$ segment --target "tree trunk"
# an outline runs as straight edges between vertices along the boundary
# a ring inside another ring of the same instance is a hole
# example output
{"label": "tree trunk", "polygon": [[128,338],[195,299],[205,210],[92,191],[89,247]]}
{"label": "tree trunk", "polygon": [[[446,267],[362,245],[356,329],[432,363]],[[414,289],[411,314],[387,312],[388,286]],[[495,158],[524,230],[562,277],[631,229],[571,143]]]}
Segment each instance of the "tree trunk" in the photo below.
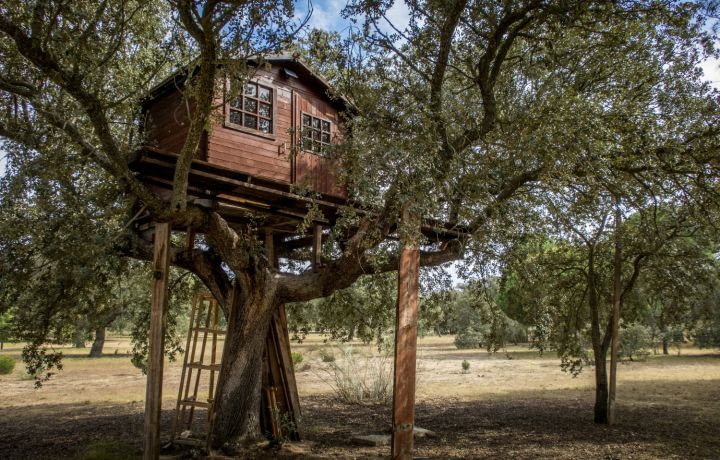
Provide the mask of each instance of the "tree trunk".
{"label": "tree trunk", "polygon": [[608,424],[608,381],[606,357],[606,350],[601,350],[601,353],[595,353],[595,369],[596,391],[594,410],[594,422],[601,424]]}
{"label": "tree trunk", "polygon": [[[279,306],[274,294],[274,280],[270,276],[267,283],[253,283],[253,288],[240,290],[236,285],[234,289],[229,311],[228,329],[215,401],[216,413],[213,432],[213,445],[217,447],[240,440],[256,438],[260,436],[260,410],[262,375],[262,360],[269,326],[272,315]],[[242,283],[246,286],[250,283]]]}
{"label": "tree trunk", "polygon": [[102,357],[103,353],[103,349],[106,335],[106,327],[102,326],[97,328],[95,332],[95,336],[90,352],[89,357],[97,358],[98,357]]}
{"label": "tree trunk", "polygon": [[662,341],[662,345],[663,355],[668,355],[669,353],[669,341],[666,335],[663,335]]}

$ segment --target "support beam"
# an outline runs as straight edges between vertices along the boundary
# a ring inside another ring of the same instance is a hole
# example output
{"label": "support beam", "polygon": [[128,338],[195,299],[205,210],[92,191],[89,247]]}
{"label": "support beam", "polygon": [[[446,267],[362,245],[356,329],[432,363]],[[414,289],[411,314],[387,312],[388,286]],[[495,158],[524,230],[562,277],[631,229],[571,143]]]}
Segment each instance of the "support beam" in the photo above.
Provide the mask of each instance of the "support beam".
{"label": "support beam", "polygon": [[156,223],[154,238],[153,287],[148,346],[147,380],[146,391],[144,460],[158,460],[160,450],[160,419],[162,400],[163,366],[164,356],[164,335],[166,323],[168,292],[169,262],[169,253],[171,229],[169,223]]}
{"label": "support beam", "polygon": [[415,396],[418,305],[419,277],[419,250],[416,244],[405,244],[401,252],[398,276],[398,291],[396,317],[395,355],[394,364],[393,409],[392,459],[413,459],[413,439]]}
{"label": "support beam", "polygon": [[318,224],[315,224],[313,230],[312,259],[312,267],[313,271],[317,271],[321,265],[321,260],[322,252],[321,254],[322,244],[322,226]]}

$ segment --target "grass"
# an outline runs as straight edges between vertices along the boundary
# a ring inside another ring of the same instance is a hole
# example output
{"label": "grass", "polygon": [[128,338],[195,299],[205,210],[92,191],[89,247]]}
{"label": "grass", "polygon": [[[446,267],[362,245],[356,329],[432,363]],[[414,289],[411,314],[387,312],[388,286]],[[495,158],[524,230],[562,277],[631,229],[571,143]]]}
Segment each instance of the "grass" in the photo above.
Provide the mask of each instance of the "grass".
{"label": "grass", "polygon": [[[592,399],[594,394],[593,369],[588,367],[576,379],[560,370],[558,358],[550,351],[541,356],[521,344],[491,355],[484,350],[456,350],[452,337],[426,337],[419,339],[417,400],[418,426],[444,432],[440,440],[418,453],[433,457],[568,457],[574,451],[577,457],[681,457],[681,443],[697,456],[712,456],[718,439],[705,437],[710,421],[720,418],[720,353],[716,350],[702,350],[686,346],[679,355],[650,355],[646,362],[625,362],[619,366],[617,399],[624,431],[615,433],[625,440],[612,445],[602,445],[603,430],[591,424]],[[132,348],[127,337],[109,337],[107,344],[108,357],[92,359],[85,356],[90,350],[59,347],[70,359],[64,361],[65,368],[36,391],[32,380],[24,379],[20,361],[12,374],[0,376],[4,407],[0,414],[0,445],[18,445],[15,458],[29,458],[21,452],[31,446],[37,450],[35,458],[134,458],[142,442],[142,416],[146,377],[126,357],[113,355],[115,348],[121,353]],[[311,441],[328,457],[386,454],[385,448],[356,452],[357,447],[347,445],[347,434],[367,429],[369,433],[382,432],[389,422],[388,405],[347,407],[334,400],[333,392],[314,367],[330,365],[321,356],[332,350],[319,335],[311,335],[301,344],[292,344],[293,351],[305,358],[295,373]],[[163,428],[170,429],[182,361],[166,362],[163,393]],[[352,343],[359,361],[377,354],[377,346]],[[0,354],[19,360],[22,344],[8,344]],[[566,425],[546,426],[546,419],[565,420]],[[56,455],[59,444],[67,445],[67,455]],[[463,374],[462,361],[468,361],[467,374]],[[689,441],[671,440],[685,436]],[[106,440],[109,433],[118,439]]]}

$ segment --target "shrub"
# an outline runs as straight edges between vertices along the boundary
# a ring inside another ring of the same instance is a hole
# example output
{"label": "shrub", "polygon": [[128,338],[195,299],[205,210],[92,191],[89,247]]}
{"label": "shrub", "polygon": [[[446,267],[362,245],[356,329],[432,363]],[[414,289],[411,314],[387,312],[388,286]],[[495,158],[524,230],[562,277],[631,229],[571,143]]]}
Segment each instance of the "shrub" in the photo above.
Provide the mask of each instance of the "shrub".
{"label": "shrub", "polygon": [[482,348],[483,344],[483,336],[481,333],[470,330],[466,330],[459,333],[455,336],[454,342],[455,346],[459,349]]}
{"label": "shrub", "polygon": [[463,373],[467,373],[468,372],[470,367],[470,363],[466,360],[463,360],[461,364],[463,372]]}
{"label": "shrub", "polygon": [[376,356],[357,354],[349,347],[345,347],[339,360],[330,362],[330,367],[326,371],[330,377],[330,381],[325,380],[332,388],[340,401],[350,404],[373,403],[390,403],[392,396],[392,353],[384,352]]}
{"label": "shrub", "polygon": [[5,375],[10,374],[13,370],[15,366],[15,360],[8,356],[0,356],[0,375]]}
{"label": "shrub", "polygon": [[626,358],[632,361],[636,359],[639,360],[645,360],[649,354],[648,350],[652,345],[650,328],[640,324],[634,323],[623,327],[620,333],[620,348],[619,353],[621,358]]}
{"label": "shrub", "polygon": [[319,354],[322,362],[328,363],[333,362],[335,361],[335,357],[333,351],[330,349],[326,348],[322,348],[319,350]]}
{"label": "shrub", "polygon": [[293,364],[296,365],[302,362],[303,360],[304,359],[302,354],[298,352],[291,352],[291,356]]}

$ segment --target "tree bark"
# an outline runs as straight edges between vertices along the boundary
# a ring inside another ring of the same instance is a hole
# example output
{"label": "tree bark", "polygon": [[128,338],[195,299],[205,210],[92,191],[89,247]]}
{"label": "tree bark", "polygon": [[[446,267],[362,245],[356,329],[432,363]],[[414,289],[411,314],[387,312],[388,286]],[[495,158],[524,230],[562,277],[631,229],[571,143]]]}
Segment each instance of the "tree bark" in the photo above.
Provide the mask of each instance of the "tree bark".
{"label": "tree bark", "polygon": [[103,349],[106,335],[106,327],[102,326],[97,328],[95,332],[95,336],[90,352],[89,357],[97,358],[98,357],[102,357],[103,353]]}
{"label": "tree bark", "polygon": [[662,345],[663,355],[668,355],[669,353],[669,341],[666,335],[663,335],[662,341]]}
{"label": "tree bark", "polygon": [[596,392],[594,411],[594,423],[607,424],[608,422],[608,398],[609,394],[608,387],[608,380],[606,358],[607,349],[601,349],[599,353],[595,353],[595,370]]}
{"label": "tree bark", "polygon": [[272,315],[280,305],[275,294],[275,280],[267,276],[265,282],[236,283],[231,300],[227,334],[215,401],[216,413],[213,431],[213,446],[218,447],[238,441],[260,437],[260,410],[262,375],[262,359],[265,347],[267,333]]}

